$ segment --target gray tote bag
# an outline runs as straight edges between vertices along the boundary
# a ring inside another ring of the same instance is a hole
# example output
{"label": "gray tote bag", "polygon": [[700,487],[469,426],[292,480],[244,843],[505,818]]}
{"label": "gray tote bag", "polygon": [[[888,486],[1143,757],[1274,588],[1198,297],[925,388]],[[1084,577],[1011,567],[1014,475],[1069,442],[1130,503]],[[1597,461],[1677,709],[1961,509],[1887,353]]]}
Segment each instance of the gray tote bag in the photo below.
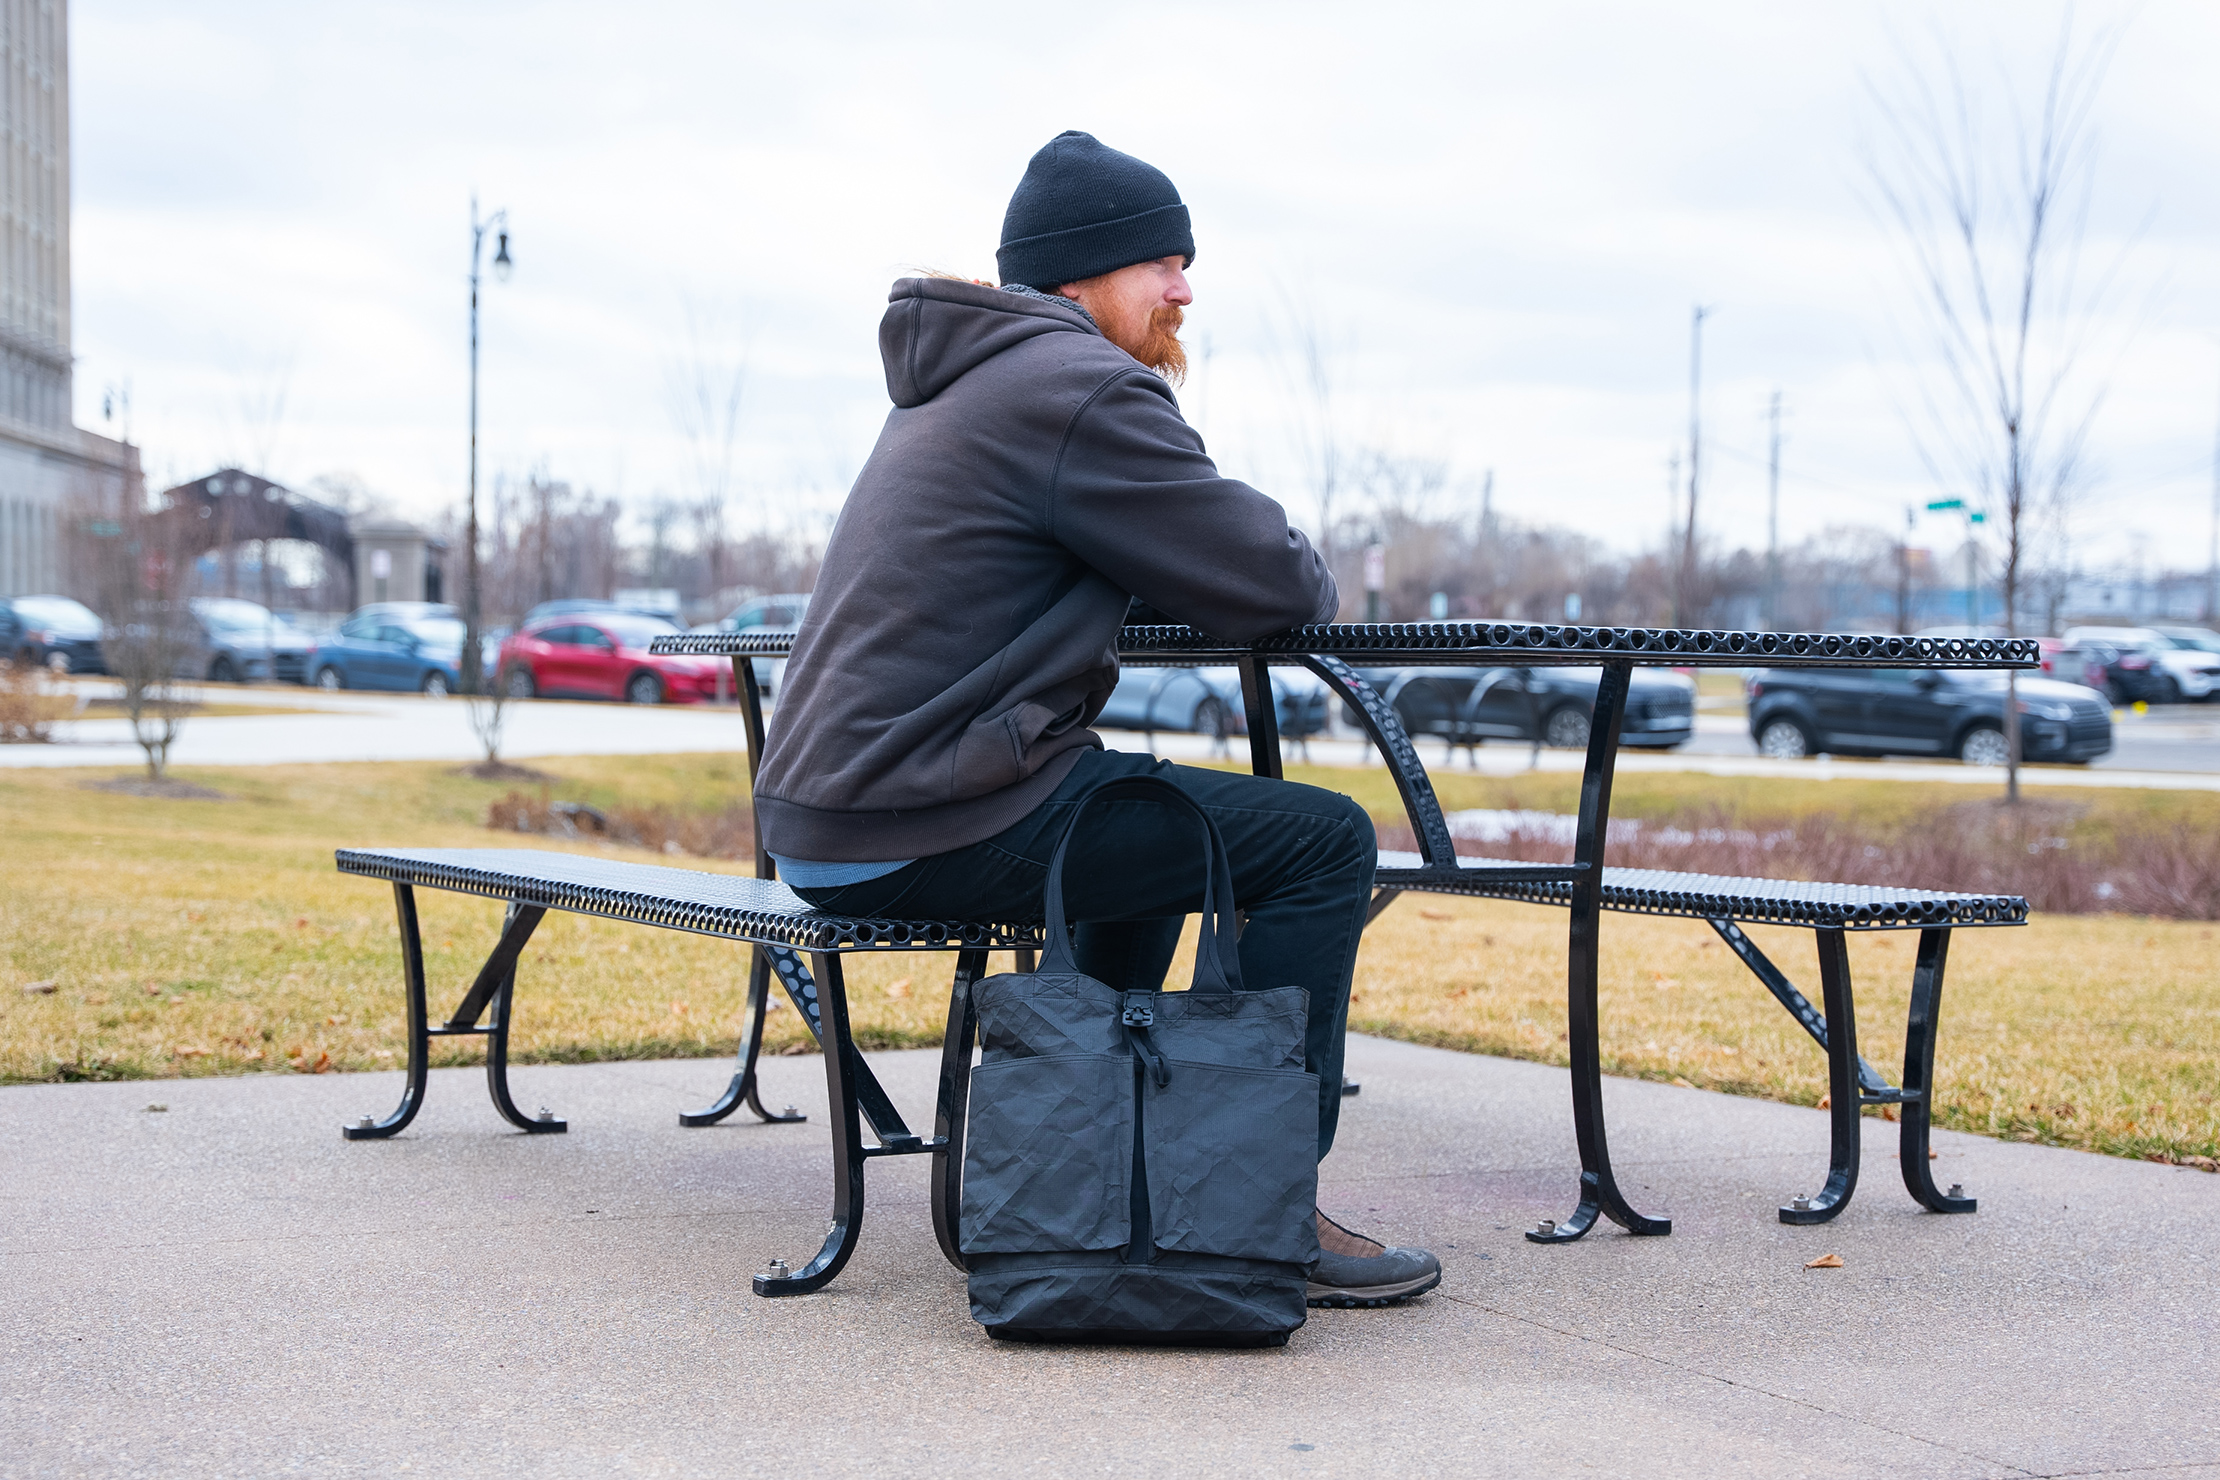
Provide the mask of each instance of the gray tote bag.
{"label": "gray tote bag", "polygon": [[[1230,866],[1215,822],[1181,790],[1162,778],[1134,777],[1103,784],[1077,805],[1053,856],[1046,883],[1047,943],[1038,972],[992,976],[975,988],[983,1054],[972,1080],[960,1223],[973,1315],[996,1339],[1236,1346],[1280,1345],[1305,1319],[1306,1274],[1318,1257],[1315,1216],[1318,1079],[1303,1068],[1308,993],[1300,985],[1241,991]],[[1062,887],[1073,836],[1097,801],[1140,797],[1186,807],[1198,819],[1208,862],[1202,933],[1190,992],[1118,991],[1076,970]]]}

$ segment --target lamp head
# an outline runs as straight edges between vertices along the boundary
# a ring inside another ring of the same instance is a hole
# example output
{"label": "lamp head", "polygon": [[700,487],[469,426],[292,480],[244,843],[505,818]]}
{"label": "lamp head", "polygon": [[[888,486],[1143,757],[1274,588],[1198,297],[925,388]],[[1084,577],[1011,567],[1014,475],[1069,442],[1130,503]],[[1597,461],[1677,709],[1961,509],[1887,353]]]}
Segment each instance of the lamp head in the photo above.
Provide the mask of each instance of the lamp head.
{"label": "lamp head", "polygon": [[505,283],[510,277],[513,267],[513,262],[509,252],[509,237],[505,229],[499,233],[497,241],[497,250],[493,263],[493,269],[497,278]]}

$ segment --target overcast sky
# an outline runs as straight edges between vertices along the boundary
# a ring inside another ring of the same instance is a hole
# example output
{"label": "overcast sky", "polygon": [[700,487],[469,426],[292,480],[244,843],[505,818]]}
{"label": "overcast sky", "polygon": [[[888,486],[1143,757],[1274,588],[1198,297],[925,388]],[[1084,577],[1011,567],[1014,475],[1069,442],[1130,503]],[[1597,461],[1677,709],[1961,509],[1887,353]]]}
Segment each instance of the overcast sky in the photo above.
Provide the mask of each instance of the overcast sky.
{"label": "overcast sky", "polygon": [[[1448,463],[1461,498],[1492,468],[1500,513],[1583,528],[1623,549],[1656,541],[1668,517],[1666,460],[1686,438],[1689,309],[1706,303],[1707,527],[1763,543],[1765,400],[1778,387],[1788,408],[1781,505],[1784,540],[1848,522],[1893,526],[1934,491],[1898,412],[1909,393],[1901,268],[1863,198],[1859,143],[1875,129],[1866,79],[1893,87],[1903,53],[1934,54],[1930,9],[1947,9],[1946,45],[1985,86],[2008,74],[2033,89],[2063,13],[2049,3],[1839,4],[1074,5],[264,3],[79,0],[73,8],[74,288],[78,421],[101,430],[103,391],[127,380],[151,477],[175,482],[235,461],[291,483],[347,472],[417,518],[456,505],[465,487],[469,201],[509,211],[517,273],[483,298],[482,477],[546,472],[636,501],[691,492],[671,398],[694,328],[708,358],[747,356],[738,519],[803,528],[832,514],[887,410],[874,333],[889,282],[920,265],[991,275],[1002,210],[1029,154],[1060,129],[1079,127],[1166,170],[1192,208],[1198,247],[1188,344],[1212,351],[1181,397],[1223,467],[1313,516],[1290,445],[1282,358],[1290,301],[1333,341],[1347,439]],[[2082,31],[2126,23],[2096,119],[2100,166],[2087,256],[2127,264],[2096,340],[2110,374],[2078,527],[2088,557],[2203,565],[2220,394],[2219,8],[2200,0],[2078,8]]]}

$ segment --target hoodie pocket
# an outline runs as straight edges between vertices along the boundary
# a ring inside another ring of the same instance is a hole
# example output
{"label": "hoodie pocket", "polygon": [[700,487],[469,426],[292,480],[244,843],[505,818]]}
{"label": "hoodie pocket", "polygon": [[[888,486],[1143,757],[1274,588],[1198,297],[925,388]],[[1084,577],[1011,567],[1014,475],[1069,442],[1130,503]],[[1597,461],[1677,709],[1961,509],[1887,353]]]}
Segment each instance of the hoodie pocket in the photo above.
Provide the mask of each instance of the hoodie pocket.
{"label": "hoodie pocket", "polygon": [[1031,752],[1040,740],[1062,735],[1079,725],[1085,705],[1078,705],[1059,713],[1037,703],[1026,702],[1015,706],[1004,716],[1004,725],[1010,737],[1012,759],[1018,780],[1030,776],[1037,767]]}

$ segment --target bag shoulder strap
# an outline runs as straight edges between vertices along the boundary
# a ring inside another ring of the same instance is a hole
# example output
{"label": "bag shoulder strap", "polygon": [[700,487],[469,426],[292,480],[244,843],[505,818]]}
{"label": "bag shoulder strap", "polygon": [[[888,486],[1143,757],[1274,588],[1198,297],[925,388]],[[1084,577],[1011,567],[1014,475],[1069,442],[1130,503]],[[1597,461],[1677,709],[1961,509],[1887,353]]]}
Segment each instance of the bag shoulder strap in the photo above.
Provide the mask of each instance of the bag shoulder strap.
{"label": "bag shoulder strap", "polygon": [[1203,929],[1196,954],[1193,991],[1219,993],[1240,990],[1241,982],[1230,862],[1220,831],[1208,811],[1175,784],[1161,777],[1143,775],[1110,780],[1089,791],[1074,809],[1054,850],[1045,884],[1046,943],[1040,970],[1078,974],[1071,951],[1064,893],[1064,874],[1067,856],[1082,819],[1097,802],[1107,799],[1143,799],[1166,802],[1188,810],[1201,822],[1204,838],[1206,879],[1202,911]]}

